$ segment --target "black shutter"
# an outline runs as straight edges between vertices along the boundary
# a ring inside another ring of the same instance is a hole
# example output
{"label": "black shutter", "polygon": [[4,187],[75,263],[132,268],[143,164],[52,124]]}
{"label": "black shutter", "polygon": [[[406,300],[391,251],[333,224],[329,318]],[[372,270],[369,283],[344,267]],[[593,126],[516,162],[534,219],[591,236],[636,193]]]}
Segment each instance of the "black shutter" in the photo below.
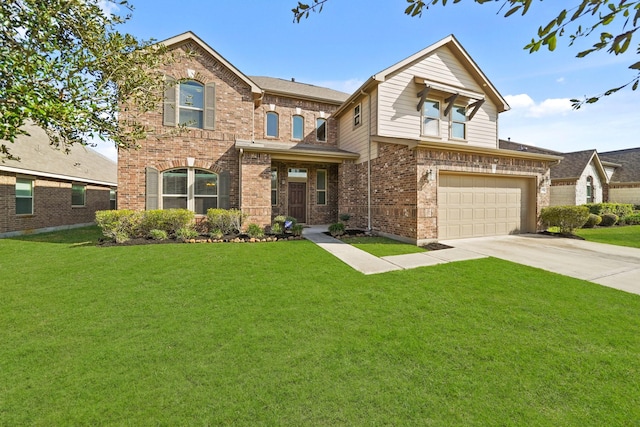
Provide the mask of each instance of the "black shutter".
{"label": "black shutter", "polygon": [[159,174],[158,170],[152,167],[146,167],[146,210],[151,210],[158,209],[159,189]]}
{"label": "black shutter", "polygon": [[219,174],[219,181],[218,204],[218,208],[225,209],[229,209],[230,207],[229,195],[230,189],[230,174],[227,170]]}
{"label": "black shutter", "polygon": [[176,126],[177,124],[176,115],[177,117],[176,104],[176,81],[173,77],[165,76],[165,90],[164,94],[163,115],[163,124],[166,126]]}
{"label": "black shutter", "polygon": [[215,129],[215,117],[216,95],[216,90],[215,83],[210,83],[205,85],[204,108],[204,129],[213,130]]}

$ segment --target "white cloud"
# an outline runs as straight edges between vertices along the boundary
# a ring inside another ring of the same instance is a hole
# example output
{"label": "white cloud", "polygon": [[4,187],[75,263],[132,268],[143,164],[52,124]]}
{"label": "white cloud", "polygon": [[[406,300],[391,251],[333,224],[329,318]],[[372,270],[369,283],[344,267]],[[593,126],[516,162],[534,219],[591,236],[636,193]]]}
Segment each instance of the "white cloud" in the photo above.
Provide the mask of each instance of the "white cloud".
{"label": "white cloud", "polygon": [[563,77],[561,77],[557,79],[556,80],[557,83],[561,83],[561,84],[565,82],[565,78]]}
{"label": "white cloud", "polygon": [[119,10],[119,9],[118,5],[114,2],[107,0],[98,0],[97,4],[99,8],[103,11],[104,15],[108,17],[111,15],[115,15]]}
{"label": "white cloud", "polygon": [[364,80],[354,78],[354,79],[330,81],[325,81],[311,82],[311,84],[328,88],[348,93],[350,94],[356,91],[364,82]]}
{"label": "white cloud", "polygon": [[510,114],[517,115],[521,115],[527,117],[538,118],[548,116],[553,116],[564,115],[572,111],[572,106],[569,98],[550,98],[538,103],[533,100],[528,94],[519,94],[517,95],[507,95],[505,98],[511,107]]}

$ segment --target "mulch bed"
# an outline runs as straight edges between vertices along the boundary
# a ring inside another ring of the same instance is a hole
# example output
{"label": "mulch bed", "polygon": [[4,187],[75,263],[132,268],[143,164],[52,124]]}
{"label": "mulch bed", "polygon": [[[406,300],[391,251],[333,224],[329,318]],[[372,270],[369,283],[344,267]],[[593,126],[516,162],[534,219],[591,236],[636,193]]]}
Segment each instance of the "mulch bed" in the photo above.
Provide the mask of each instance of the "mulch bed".
{"label": "mulch bed", "polygon": [[199,236],[192,239],[184,240],[179,240],[172,238],[161,240],[156,240],[149,238],[135,238],[122,243],[117,243],[107,239],[99,239],[98,246],[108,247],[117,246],[128,246],[147,245],[160,244],[193,243],[253,243],[272,242],[290,240],[302,240],[303,236],[294,236],[289,234],[275,235],[269,235],[262,238],[252,238],[245,234],[227,235],[219,239],[215,239],[207,236]]}

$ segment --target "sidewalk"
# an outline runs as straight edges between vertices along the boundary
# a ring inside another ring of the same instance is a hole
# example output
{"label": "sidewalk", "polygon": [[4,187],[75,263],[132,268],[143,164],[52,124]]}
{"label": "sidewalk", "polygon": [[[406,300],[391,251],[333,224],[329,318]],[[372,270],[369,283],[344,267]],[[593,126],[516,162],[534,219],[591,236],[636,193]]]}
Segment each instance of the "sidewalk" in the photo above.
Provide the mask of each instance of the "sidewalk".
{"label": "sidewalk", "polygon": [[486,256],[462,249],[453,248],[427,252],[402,255],[388,256],[379,258],[342,241],[325,234],[329,226],[314,226],[303,230],[304,237],[330,253],[354,269],[366,275],[375,274],[434,265],[451,262],[482,258]]}

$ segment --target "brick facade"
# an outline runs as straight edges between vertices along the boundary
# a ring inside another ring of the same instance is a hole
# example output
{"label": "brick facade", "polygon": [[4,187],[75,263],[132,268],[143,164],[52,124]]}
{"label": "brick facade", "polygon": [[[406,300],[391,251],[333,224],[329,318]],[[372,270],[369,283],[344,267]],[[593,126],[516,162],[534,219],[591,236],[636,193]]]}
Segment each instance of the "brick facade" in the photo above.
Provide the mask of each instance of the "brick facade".
{"label": "brick facade", "polygon": [[108,210],[110,206],[110,187],[90,184],[86,184],[85,206],[79,207],[72,207],[72,182],[50,178],[34,177],[33,202],[33,215],[16,215],[16,175],[8,172],[0,172],[0,234],[17,233],[28,233],[45,229],[83,224],[89,224],[95,222],[95,211],[100,210]]}

